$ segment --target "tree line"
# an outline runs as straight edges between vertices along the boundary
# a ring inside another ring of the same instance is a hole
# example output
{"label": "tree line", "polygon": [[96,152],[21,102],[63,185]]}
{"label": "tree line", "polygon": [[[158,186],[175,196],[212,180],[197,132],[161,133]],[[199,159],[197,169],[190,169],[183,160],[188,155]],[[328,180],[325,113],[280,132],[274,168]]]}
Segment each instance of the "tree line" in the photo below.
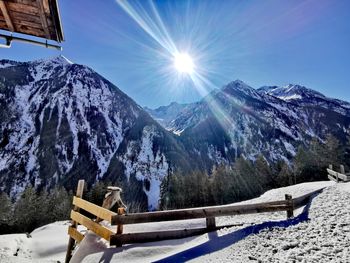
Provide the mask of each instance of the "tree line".
{"label": "tree line", "polygon": [[29,185],[22,193],[18,199],[12,199],[4,192],[0,193],[0,234],[22,232],[30,232],[36,228],[52,222],[68,219],[71,207],[72,197],[72,193],[67,192],[63,187],[57,187],[49,191],[44,190],[39,192]]}
{"label": "tree line", "polygon": [[169,209],[182,208],[211,205],[220,205],[244,200],[259,196],[264,192],[270,189],[291,185],[304,182],[323,180],[328,180],[326,169],[330,163],[337,167],[342,163],[349,169],[350,142],[343,146],[333,135],[327,135],[324,141],[316,138],[312,139],[308,147],[300,146],[295,156],[291,161],[285,160],[280,160],[274,163],[268,163],[264,156],[260,155],[253,161],[240,157],[236,159],[235,163],[231,166],[226,165],[217,167],[209,174],[197,171],[190,174],[186,174],[177,173],[170,175],[163,181],[162,186],[160,205],[162,209]]}

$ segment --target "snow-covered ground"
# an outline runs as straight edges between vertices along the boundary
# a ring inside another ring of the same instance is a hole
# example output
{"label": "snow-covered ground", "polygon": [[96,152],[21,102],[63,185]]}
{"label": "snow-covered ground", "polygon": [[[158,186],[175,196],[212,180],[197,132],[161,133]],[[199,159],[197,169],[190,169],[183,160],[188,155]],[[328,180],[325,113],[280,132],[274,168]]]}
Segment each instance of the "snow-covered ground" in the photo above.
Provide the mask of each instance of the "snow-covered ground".
{"label": "snow-covered ground", "polygon": [[[211,233],[189,238],[142,244],[125,245],[121,248],[109,247],[107,242],[102,240],[92,233],[88,233],[76,250],[71,262],[182,262],[186,261],[201,262],[350,262],[350,183],[338,184],[331,182],[314,182],[276,189],[267,192],[260,197],[246,201],[240,203],[252,203],[279,200],[283,199],[286,193],[296,197],[323,187],[327,187],[315,197],[310,204],[295,211],[295,219],[286,220],[286,212],[268,213],[217,218],[217,225],[235,225]],[[68,239],[67,232],[68,222],[57,222],[34,230],[29,238],[24,234],[0,235],[0,262],[64,262],[65,253]],[[124,233],[132,232],[199,227],[205,226],[205,220],[198,220],[130,225],[124,227]]]}
{"label": "snow-covered ground", "polygon": [[64,222],[58,222],[41,227],[33,231],[30,235],[22,234],[18,234],[0,235],[0,263],[25,262],[64,262],[65,255],[68,242],[67,230],[69,225],[68,221]]}

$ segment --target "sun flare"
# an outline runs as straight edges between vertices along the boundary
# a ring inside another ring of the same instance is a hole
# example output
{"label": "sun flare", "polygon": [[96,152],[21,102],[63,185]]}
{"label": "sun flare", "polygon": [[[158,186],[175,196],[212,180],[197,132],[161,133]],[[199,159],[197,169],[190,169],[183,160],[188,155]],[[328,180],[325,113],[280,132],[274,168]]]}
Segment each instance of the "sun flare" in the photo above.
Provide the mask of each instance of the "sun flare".
{"label": "sun flare", "polygon": [[191,74],[194,70],[194,64],[192,58],[186,53],[176,53],[174,57],[174,65],[177,71],[181,73]]}

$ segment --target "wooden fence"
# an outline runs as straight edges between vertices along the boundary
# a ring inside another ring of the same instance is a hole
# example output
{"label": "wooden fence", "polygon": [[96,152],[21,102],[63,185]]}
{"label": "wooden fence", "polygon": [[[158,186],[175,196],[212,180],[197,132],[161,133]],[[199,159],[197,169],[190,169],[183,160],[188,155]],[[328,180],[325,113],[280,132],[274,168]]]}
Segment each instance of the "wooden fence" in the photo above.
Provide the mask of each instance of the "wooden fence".
{"label": "wooden fence", "polygon": [[330,163],[329,168],[327,168],[328,176],[329,179],[334,181],[337,182],[349,182],[350,180],[350,173],[345,173],[345,169],[343,165],[340,165],[340,172],[333,170],[333,164],[332,166]]}
{"label": "wooden fence", "polygon": [[[124,244],[149,242],[170,239],[177,239],[197,235],[216,230],[226,226],[216,226],[215,217],[270,212],[285,211],[288,219],[293,217],[293,210],[307,204],[312,196],[323,189],[321,189],[293,199],[291,195],[285,195],[285,200],[242,205],[233,205],[235,204],[216,206],[182,209],[151,212],[126,214],[123,208],[118,208],[118,213],[113,212],[82,199],[82,193],[84,186],[84,181],[80,180],[78,184],[77,194],[73,199],[74,208],[71,212],[72,225],[67,229],[70,236],[67,250],[66,263],[70,260],[75,244],[81,242],[85,236],[76,229],[78,224],[84,225],[85,227],[106,240],[110,242],[110,245],[122,246]],[[202,228],[158,231],[135,233],[123,233],[123,225],[145,223],[170,221],[196,219],[205,217],[206,221],[206,227]],[[101,225],[95,221],[95,218],[99,218],[106,220],[113,225],[117,225],[116,231]],[[87,211],[95,217],[92,219],[80,213],[80,209]]]}
{"label": "wooden fence", "polygon": [[[118,208],[118,214],[99,206],[82,199],[83,192],[84,186],[84,180],[79,180],[77,190],[76,196],[73,197],[73,204],[74,206],[70,216],[72,220],[71,224],[68,229],[68,233],[70,237],[68,244],[66,257],[65,262],[67,263],[70,261],[74,247],[76,243],[80,243],[83,239],[84,235],[80,233],[77,229],[78,224],[85,226],[89,230],[93,231],[94,233],[108,241],[110,241],[110,237],[116,234],[122,234],[122,225],[118,226],[116,232],[96,222],[96,218],[100,218],[107,221],[111,223],[112,217],[119,214],[124,214],[125,210],[122,208]],[[95,217],[92,219],[80,213],[80,209],[87,211]]]}

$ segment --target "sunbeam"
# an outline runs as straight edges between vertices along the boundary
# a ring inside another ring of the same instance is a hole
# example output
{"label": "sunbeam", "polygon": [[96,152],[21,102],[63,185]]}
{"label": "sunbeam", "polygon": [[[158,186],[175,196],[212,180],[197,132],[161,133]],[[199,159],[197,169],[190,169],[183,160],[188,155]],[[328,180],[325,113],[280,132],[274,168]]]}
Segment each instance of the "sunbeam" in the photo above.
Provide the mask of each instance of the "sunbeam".
{"label": "sunbeam", "polygon": [[[200,63],[200,60],[208,59],[211,53],[216,55],[220,54],[220,50],[210,51],[212,45],[214,40],[210,41],[204,41],[201,43],[193,39],[193,30],[183,37],[187,41],[181,41],[176,45],[158,11],[155,2],[148,1],[149,9],[137,3],[118,0],[116,1],[126,13],[154,40],[159,44],[160,48],[159,55],[167,60],[172,67],[166,66],[160,67],[159,71],[169,80],[166,82],[172,82],[172,86],[179,87],[181,82],[187,81],[203,97],[207,96],[211,90],[217,89],[217,86],[208,78],[216,74],[215,69],[206,66],[207,63]],[[232,121],[229,116],[225,111],[223,106],[209,96],[207,102],[209,108],[220,124],[226,130],[230,129]],[[199,50],[193,50],[196,45]],[[174,74],[174,68],[175,68],[178,74]],[[186,51],[182,51],[184,45]]]}

